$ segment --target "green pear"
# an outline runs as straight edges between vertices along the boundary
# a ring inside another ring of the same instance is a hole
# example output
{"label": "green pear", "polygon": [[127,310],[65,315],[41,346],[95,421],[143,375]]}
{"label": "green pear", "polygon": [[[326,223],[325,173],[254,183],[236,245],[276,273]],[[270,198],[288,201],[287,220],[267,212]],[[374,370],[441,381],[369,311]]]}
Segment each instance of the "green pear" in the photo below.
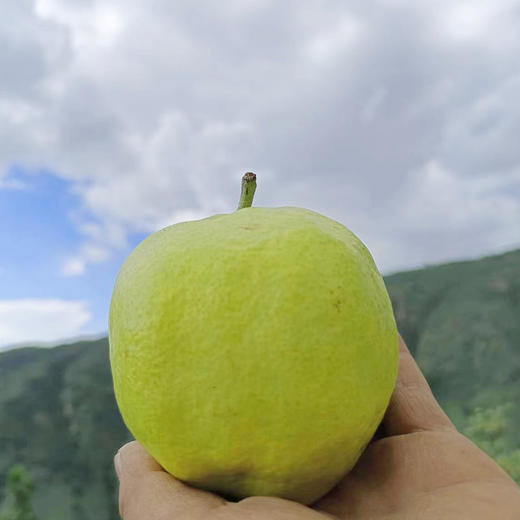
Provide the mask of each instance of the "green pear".
{"label": "green pear", "polygon": [[111,302],[109,331],[111,364],[117,402],[127,427],[164,469],[186,483],[238,499],[253,495],[277,496],[309,504],[326,494],[355,464],[383,418],[397,378],[398,335],[389,297],[372,257],[361,241],[343,225],[311,210],[292,207],[268,208],[250,206],[256,183],[253,173],[244,175],[241,205],[236,212],[173,225],[149,236],[129,256],[118,275]]}

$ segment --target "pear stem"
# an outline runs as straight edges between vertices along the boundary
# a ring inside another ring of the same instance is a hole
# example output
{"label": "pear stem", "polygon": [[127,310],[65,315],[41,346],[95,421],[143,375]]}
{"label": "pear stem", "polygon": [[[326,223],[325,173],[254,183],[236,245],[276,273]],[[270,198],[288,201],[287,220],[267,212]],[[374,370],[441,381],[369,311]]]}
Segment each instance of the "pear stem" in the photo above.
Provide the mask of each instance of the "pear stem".
{"label": "pear stem", "polygon": [[253,172],[248,172],[243,175],[242,180],[241,192],[240,199],[237,210],[245,208],[251,207],[253,200],[254,195],[256,188],[256,176]]}

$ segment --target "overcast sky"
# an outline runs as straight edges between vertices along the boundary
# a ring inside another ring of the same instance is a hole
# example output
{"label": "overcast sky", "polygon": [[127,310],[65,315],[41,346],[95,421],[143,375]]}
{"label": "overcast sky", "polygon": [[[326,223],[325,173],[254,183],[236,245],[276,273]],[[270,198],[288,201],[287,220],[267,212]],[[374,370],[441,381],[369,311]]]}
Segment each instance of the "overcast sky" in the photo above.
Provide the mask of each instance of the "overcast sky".
{"label": "overcast sky", "polygon": [[258,174],[257,206],[293,205],[313,209],[342,222],[364,241],[384,273],[457,259],[469,258],[520,247],[520,0],[438,1],[311,1],[229,0],[225,2],[184,0],[20,0],[3,3],[0,24],[0,345],[39,340],[51,341],[80,334],[102,333],[106,329],[108,305],[115,275],[127,254],[148,234],[168,224],[236,209],[241,175],[250,169]]}

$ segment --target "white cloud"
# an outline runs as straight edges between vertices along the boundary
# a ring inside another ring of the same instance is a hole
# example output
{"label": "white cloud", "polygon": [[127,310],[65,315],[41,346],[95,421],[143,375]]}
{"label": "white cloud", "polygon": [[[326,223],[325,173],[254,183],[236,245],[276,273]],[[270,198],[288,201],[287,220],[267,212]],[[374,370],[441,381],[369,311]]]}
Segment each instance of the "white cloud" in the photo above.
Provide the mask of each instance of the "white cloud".
{"label": "white cloud", "polygon": [[86,269],[86,260],[80,257],[72,257],[65,260],[62,266],[62,274],[69,277],[72,276],[79,276],[85,273]]}
{"label": "white cloud", "polygon": [[[235,209],[241,173],[252,170],[258,174],[257,205],[306,205],[334,217],[356,230],[376,253],[382,268],[407,267],[467,254],[490,253],[512,234],[520,203],[518,180],[512,173],[519,170],[520,75],[517,0],[419,2],[378,0],[373,6],[357,2],[247,2],[207,3],[204,10],[194,10],[192,2],[158,0],[151,6],[135,0],[39,0],[8,3],[0,23],[0,65],[10,72],[0,87],[0,171],[13,163],[44,166],[73,182],[89,216],[75,219],[85,242],[63,262],[64,275],[80,276],[91,263],[104,261],[113,249],[124,247],[130,232],[148,232],[185,218],[196,218]],[[432,236],[451,236],[450,229],[464,230],[465,237],[458,247]],[[498,216],[489,211],[499,203]],[[453,209],[468,206],[468,213]]]}
{"label": "white cloud", "polygon": [[480,176],[484,174],[493,178],[499,175],[508,175],[509,171],[520,165],[520,147],[516,145],[520,131],[520,66],[515,75],[511,74],[508,78],[455,109],[453,117],[446,121],[440,151],[451,166],[461,173]]}
{"label": "white cloud", "polygon": [[361,114],[361,120],[367,124],[373,121],[377,113],[380,109],[387,95],[386,89],[382,88],[378,88],[368,99],[365,105],[362,109]]}
{"label": "white cloud", "polygon": [[[431,265],[439,262],[481,256],[483,251],[500,251],[519,246],[518,223],[520,219],[520,207],[517,194],[507,189],[513,183],[520,187],[520,168],[508,176],[482,177],[469,184],[464,177],[456,175],[434,159],[426,163],[410,177],[409,183],[405,185],[400,200],[395,200],[394,211],[386,218],[379,221],[381,239],[372,241],[372,250],[379,263],[389,271],[401,270],[411,265]],[[377,236],[373,229],[368,229],[367,235]]]}
{"label": "white cloud", "polygon": [[62,274],[65,276],[78,276],[85,273],[87,265],[91,263],[99,263],[109,259],[109,251],[104,247],[94,243],[85,243],[80,249],[77,255],[67,258],[62,265]]}
{"label": "white cloud", "polygon": [[345,14],[338,20],[334,20],[326,26],[314,36],[310,40],[306,47],[307,54],[310,59],[318,63],[329,63],[338,59],[344,52],[352,49],[359,39],[359,35],[361,30],[359,22],[351,15]]}
{"label": "white cloud", "polygon": [[24,190],[29,188],[28,184],[21,181],[21,180],[4,176],[0,176],[0,190]]}
{"label": "white cloud", "polygon": [[39,17],[60,23],[73,29],[72,34],[74,47],[78,50],[93,46],[107,46],[115,42],[124,25],[124,12],[116,7],[95,2],[88,3],[82,6],[76,2],[65,2],[58,0],[35,0],[35,12]]}
{"label": "white cloud", "polygon": [[[446,4],[444,9],[439,10],[439,22],[440,30],[444,32],[450,37],[457,41],[463,42],[474,41],[486,41],[487,45],[493,47],[507,35],[502,29],[502,34],[497,29],[504,28],[501,18],[511,10],[518,8],[518,4],[517,0],[482,1],[477,2],[465,0],[454,3]],[[490,37],[488,41],[486,37]]]}
{"label": "white cloud", "polygon": [[90,313],[85,302],[72,300],[48,299],[18,299],[16,300],[0,300],[0,349],[14,344],[36,342],[50,342],[74,336],[81,334],[83,326],[87,324],[91,317]]}

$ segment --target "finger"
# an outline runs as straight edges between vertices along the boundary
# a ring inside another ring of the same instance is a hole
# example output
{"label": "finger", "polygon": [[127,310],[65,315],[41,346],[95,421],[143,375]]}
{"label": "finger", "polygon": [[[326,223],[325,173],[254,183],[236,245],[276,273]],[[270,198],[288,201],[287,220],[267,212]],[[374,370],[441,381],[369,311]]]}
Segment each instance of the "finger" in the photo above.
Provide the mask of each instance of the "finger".
{"label": "finger", "polygon": [[166,472],[145,450],[136,440],[123,446],[115,457],[115,464],[120,483],[119,507],[121,515],[124,520],[166,520],[190,518],[199,518],[210,516],[210,512],[227,502],[220,497],[205,491],[190,487]]}
{"label": "finger", "polygon": [[386,435],[398,435],[427,430],[438,430],[455,429],[452,423],[435,399],[427,382],[400,335],[399,337],[400,348],[398,376],[396,385],[383,421]]}

